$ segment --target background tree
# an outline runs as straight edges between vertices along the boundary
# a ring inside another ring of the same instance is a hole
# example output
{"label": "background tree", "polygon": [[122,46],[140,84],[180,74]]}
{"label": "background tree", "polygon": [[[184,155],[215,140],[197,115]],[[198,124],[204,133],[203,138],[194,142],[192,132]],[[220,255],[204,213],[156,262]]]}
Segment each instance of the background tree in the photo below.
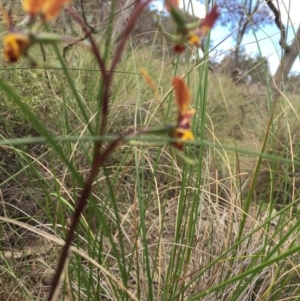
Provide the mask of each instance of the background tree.
{"label": "background tree", "polygon": [[220,18],[221,25],[226,27],[233,33],[232,36],[235,42],[235,48],[234,52],[235,62],[235,68],[240,68],[239,56],[240,48],[244,35],[251,30],[255,30],[268,24],[272,24],[273,20],[269,10],[266,4],[260,0],[220,0],[218,3],[219,8],[221,13]]}
{"label": "background tree", "polygon": [[281,15],[280,11],[271,0],[265,0],[270,9],[273,13],[275,17],[274,21],[276,25],[279,29],[281,33],[280,39],[279,43],[283,50],[283,54],[281,60],[281,62],[274,76],[274,80],[277,86],[280,86],[280,84],[285,82],[297,57],[299,56],[300,34],[300,25],[296,33],[295,38],[291,44],[289,45],[286,44],[286,28],[282,22]]}

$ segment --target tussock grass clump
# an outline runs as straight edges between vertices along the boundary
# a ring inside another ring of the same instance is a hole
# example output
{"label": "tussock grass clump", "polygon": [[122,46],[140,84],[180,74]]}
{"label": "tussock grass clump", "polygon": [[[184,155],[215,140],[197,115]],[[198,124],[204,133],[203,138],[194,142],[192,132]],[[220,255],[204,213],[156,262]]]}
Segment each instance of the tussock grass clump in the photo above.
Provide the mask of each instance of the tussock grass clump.
{"label": "tussock grass clump", "polygon": [[[229,77],[216,71],[211,73],[205,60],[194,66],[168,57],[164,51],[158,56],[157,50],[129,44],[114,72],[109,98],[110,104],[104,133],[99,134],[104,103],[103,75],[98,71],[97,60],[83,48],[72,46],[63,58],[63,46],[45,48],[47,68],[28,68],[23,61],[1,71],[0,94],[1,98],[0,141],[1,163],[0,167],[1,199],[0,209],[1,251],[0,300],[47,300],[61,251],[70,230],[71,220],[92,168],[95,156],[95,142],[101,139],[102,155],[116,137],[121,135],[124,139],[105,160],[99,172],[93,179],[87,204],[81,213],[64,273],[64,282],[59,295],[60,300],[267,300],[292,299],[299,295],[298,272],[299,231],[298,212],[299,171],[298,154],[299,120],[297,94],[276,93],[266,84],[259,87],[245,84],[236,85]],[[183,76],[192,96],[191,106],[196,112],[191,125],[196,140],[186,143],[183,153],[175,148],[163,127],[178,122],[178,109],[175,104],[171,81],[174,76]],[[106,40],[105,36],[96,41],[107,63],[112,63],[115,46]],[[149,86],[140,74],[140,67],[147,67],[155,88]],[[39,61],[43,56],[38,46],[31,50]],[[160,131],[140,132],[153,126],[160,127]]]}

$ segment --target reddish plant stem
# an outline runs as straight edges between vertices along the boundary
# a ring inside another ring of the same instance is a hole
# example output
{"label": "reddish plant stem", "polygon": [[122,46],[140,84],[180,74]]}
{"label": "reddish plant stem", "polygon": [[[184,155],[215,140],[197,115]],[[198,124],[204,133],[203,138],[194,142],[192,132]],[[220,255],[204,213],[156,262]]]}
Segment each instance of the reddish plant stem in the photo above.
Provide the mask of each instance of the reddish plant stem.
{"label": "reddish plant stem", "polygon": [[98,173],[100,168],[111,153],[117,146],[121,144],[125,136],[121,136],[114,141],[110,143],[103,153],[96,157],[93,163],[91,171],[82,191],[79,199],[78,200],[78,204],[75,210],[70,228],[67,236],[66,241],[61,253],[60,258],[54,278],[53,277],[52,287],[47,300],[52,301],[53,296],[54,296],[59,284],[60,277],[63,271],[68,255],[71,244],[74,237],[75,230],[78,223],[81,215],[87,203],[91,190],[94,180]]}
{"label": "reddish plant stem", "polygon": [[[109,144],[102,154],[100,151],[102,143],[101,140],[95,143],[93,162],[92,161],[91,171],[88,178],[85,183],[77,204],[66,240],[65,244],[62,250],[55,275],[53,279],[52,287],[47,300],[50,301],[54,298],[59,287],[59,282],[66,262],[68,257],[69,251],[74,235],[78,223],[81,215],[88,202],[88,198],[91,192],[92,185],[98,173],[100,168],[108,157],[117,146],[122,143],[125,136],[130,135],[128,132],[127,135],[122,135],[114,141]],[[127,40],[132,30],[139,15],[145,7],[152,0],[148,0],[144,2],[139,1],[137,4],[135,9],[124,30],[121,41],[118,45],[110,67],[109,73],[106,72],[106,68],[99,51],[90,31],[79,15],[70,7],[67,9],[74,18],[82,27],[86,35],[91,42],[93,54],[94,54],[98,63],[103,79],[104,89],[102,107],[102,122],[99,131],[100,135],[105,132],[108,114],[109,100],[109,93],[114,71],[124,49]]]}
{"label": "reddish plant stem", "polygon": [[[75,231],[81,215],[87,203],[92,187],[94,181],[99,172],[100,168],[108,157],[113,151],[117,146],[121,145],[126,137],[130,137],[132,135],[136,137],[144,134],[149,133],[149,129],[145,129],[135,133],[131,130],[126,133],[112,141],[104,151],[103,154],[98,153],[98,156],[94,158],[91,171],[88,178],[85,183],[79,199],[78,200],[78,204],[75,210],[71,224],[68,233],[65,244],[63,248],[54,278],[53,277],[52,287],[47,300],[49,301],[53,301],[52,299],[55,295],[57,289],[58,289],[60,277],[63,271],[69,252],[70,247],[73,239]],[[166,127],[166,131],[169,131],[168,127]]]}

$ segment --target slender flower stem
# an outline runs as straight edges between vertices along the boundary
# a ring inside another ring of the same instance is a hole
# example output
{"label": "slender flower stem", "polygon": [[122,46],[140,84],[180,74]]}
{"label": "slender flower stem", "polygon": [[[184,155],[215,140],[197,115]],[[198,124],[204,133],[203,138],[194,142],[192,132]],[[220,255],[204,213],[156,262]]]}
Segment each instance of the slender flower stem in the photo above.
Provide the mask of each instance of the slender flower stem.
{"label": "slender flower stem", "polygon": [[[102,141],[96,141],[94,149],[94,154],[90,173],[88,178],[85,183],[77,204],[66,240],[66,242],[62,250],[55,275],[53,279],[52,287],[47,300],[50,301],[54,301],[55,298],[59,289],[60,280],[68,257],[71,244],[74,237],[75,230],[79,221],[81,215],[88,201],[88,198],[90,194],[94,180],[99,172],[100,168],[108,157],[118,145],[122,143],[125,137],[132,134],[131,132],[121,136],[109,144],[107,148],[101,154],[100,150],[102,145]],[[148,0],[144,2],[138,1],[134,11],[123,33],[122,38],[117,47],[108,73],[97,46],[92,36],[92,34],[78,14],[70,7],[67,9],[74,18],[82,27],[92,46],[92,51],[95,56],[99,66],[100,71],[102,74],[104,89],[102,105],[102,120],[99,132],[101,136],[105,132],[108,113],[110,88],[115,68],[120,59],[127,40],[133,28],[138,17],[142,11],[151,0]],[[141,132],[136,134],[138,135],[144,133]]]}
{"label": "slender flower stem", "polygon": [[98,173],[100,168],[104,162],[116,147],[122,143],[124,136],[121,136],[114,141],[110,143],[103,153],[98,155],[93,162],[91,171],[78,200],[78,204],[75,210],[68,234],[66,240],[65,244],[62,250],[57,268],[56,273],[53,279],[51,290],[48,297],[47,301],[55,301],[56,293],[59,288],[59,281],[63,272],[64,267],[68,257],[69,251],[72,241],[74,237],[75,230],[78,223],[81,215],[87,203],[91,190],[94,180]]}
{"label": "slender flower stem", "polygon": [[88,178],[86,181],[78,201],[68,233],[65,244],[63,248],[57,268],[56,273],[53,279],[52,286],[50,293],[47,300],[50,301],[54,301],[58,290],[62,273],[68,257],[71,244],[74,237],[74,234],[81,215],[87,203],[92,187],[94,180],[99,172],[100,168],[108,157],[114,150],[118,146],[122,144],[128,137],[136,137],[144,134],[156,132],[169,132],[171,127],[167,125],[163,128],[160,127],[158,128],[155,127],[142,130],[135,133],[131,130],[120,136],[110,143],[101,155],[99,152],[98,152],[93,161],[91,170]]}

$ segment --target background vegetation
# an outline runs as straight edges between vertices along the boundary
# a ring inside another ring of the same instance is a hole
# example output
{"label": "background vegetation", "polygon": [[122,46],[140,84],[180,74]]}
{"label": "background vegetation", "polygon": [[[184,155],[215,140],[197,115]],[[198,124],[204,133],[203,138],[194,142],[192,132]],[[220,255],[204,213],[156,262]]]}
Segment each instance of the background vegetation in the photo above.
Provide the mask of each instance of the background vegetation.
{"label": "background vegetation", "polygon": [[[265,58],[249,58],[242,53],[239,60],[243,74],[232,80],[232,53],[220,63],[214,62],[213,73],[209,69],[208,56],[201,60],[190,62],[189,57],[196,52],[188,47],[183,59],[172,54],[170,42],[166,40],[156,21],[143,33],[137,24],[115,73],[110,98],[110,108],[104,147],[114,137],[129,130],[137,131],[151,125],[173,124],[177,114],[170,80],[175,76],[183,76],[192,94],[192,106],[196,111],[192,126],[196,141],[186,145],[185,155],[196,164],[190,164],[175,152],[166,135],[144,135],[140,140],[132,139],[120,146],[109,156],[93,184],[92,194],[77,229],[59,298],[63,300],[290,300],[299,297],[299,223],[298,219],[299,187],[299,82],[297,76],[292,76],[282,90],[274,89]],[[29,53],[37,62],[46,63],[46,68],[30,68],[26,57],[13,66],[2,60],[0,87],[1,102],[0,129],[0,220],[1,242],[0,269],[0,300],[46,300],[58,260],[82,186],[90,171],[97,122],[96,116],[102,80],[94,57],[83,47],[60,44],[56,48],[35,46]],[[83,2],[83,10],[76,1],[77,8],[96,32],[94,36],[102,53],[107,53],[106,62],[111,62],[115,44],[106,45],[108,32],[102,29],[109,21],[103,16],[99,21],[100,8],[96,2]],[[139,67],[146,68],[156,84],[155,95],[140,73]],[[16,22],[21,21],[24,16],[19,2],[12,2],[11,10]],[[76,37],[84,36],[80,27],[72,20],[71,34]],[[60,17],[49,29],[61,33],[64,18]],[[164,31],[174,34],[170,20],[162,20]],[[150,12],[146,13],[148,20],[153,20]],[[244,80],[250,74],[252,82]]]}

